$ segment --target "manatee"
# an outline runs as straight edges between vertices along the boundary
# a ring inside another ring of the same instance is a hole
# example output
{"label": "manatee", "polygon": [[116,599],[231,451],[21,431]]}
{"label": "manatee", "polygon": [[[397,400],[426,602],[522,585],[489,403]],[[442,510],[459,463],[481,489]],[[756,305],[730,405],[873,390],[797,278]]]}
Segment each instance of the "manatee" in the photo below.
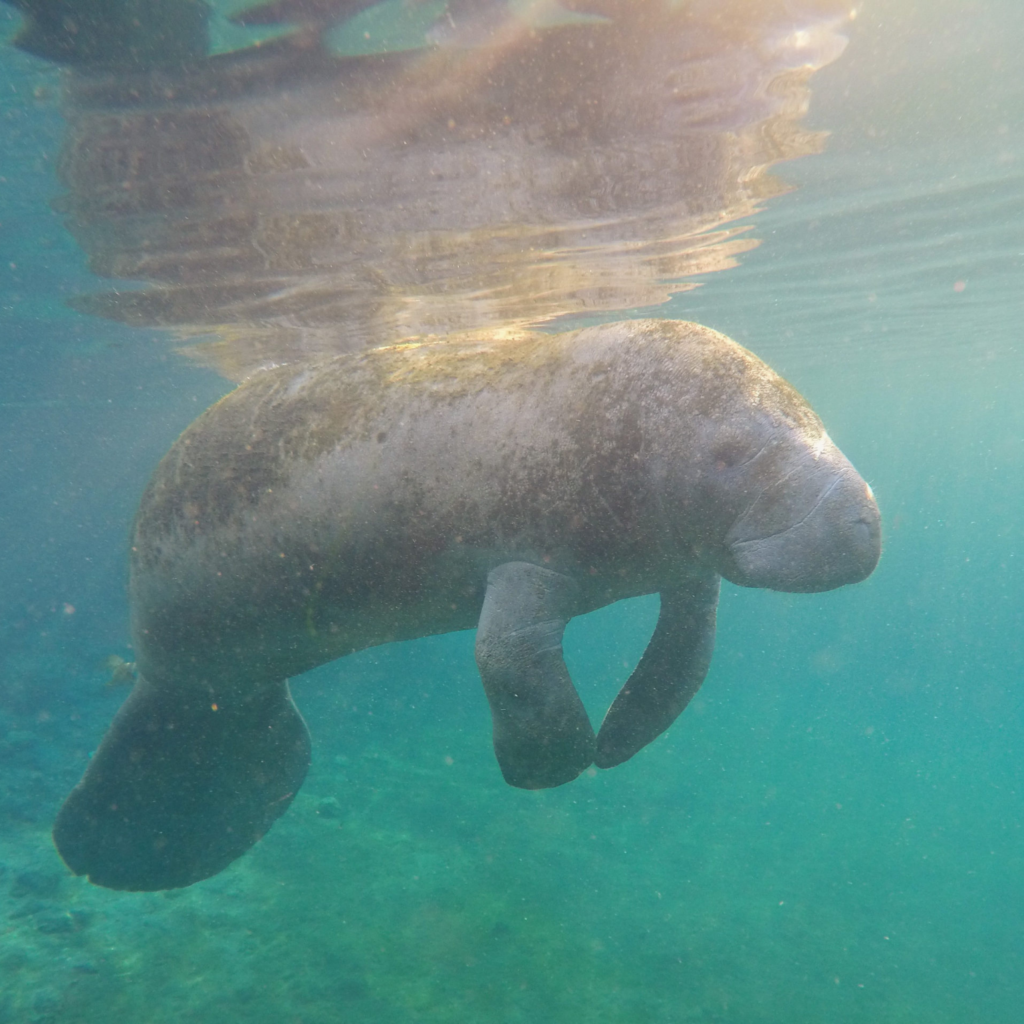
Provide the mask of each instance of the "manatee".
{"label": "manatee", "polygon": [[[493,720],[493,745],[503,777],[513,786],[534,789],[565,784],[593,764],[606,769],[624,762],[669,727],[701,685],[711,661],[720,577],[741,586],[796,592],[820,592],[865,579],[880,555],[880,516],[870,489],[834,444],[806,400],[759,359],[723,335],[694,323],[639,319],[550,335],[520,331],[420,341],[271,369],[252,377],[194,421],[163,459],[144,493],[133,529],[130,595],[138,680],[55,822],[54,839],[69,868],[103,886],[131,891],[182,887],[217,873],[253,845],[285,810],[304,780],[310,757],[310,735],[289,694],[289,677],[368,646],[477,627],[476,659]],[[562,634],[568,619],[628,597],[659,593],[661,613],[649,646],[595,733],[562,659]]]}

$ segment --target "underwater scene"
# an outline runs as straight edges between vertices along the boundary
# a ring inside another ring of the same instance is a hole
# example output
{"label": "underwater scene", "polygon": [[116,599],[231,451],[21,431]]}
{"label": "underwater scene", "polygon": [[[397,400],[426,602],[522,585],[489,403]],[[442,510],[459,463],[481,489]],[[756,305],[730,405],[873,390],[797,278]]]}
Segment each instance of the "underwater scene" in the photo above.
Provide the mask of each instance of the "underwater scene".
{"label": "underwater scene", "polygon": [[[290,1024],[1017,1024],[1024,999],[1024,160],[1024,8],[1012,0],[449,0],[277,0],[271,3],[9,0],[0,6],[0,1024],[283,1022]],[[705,361],[682,412],[701,406],[701,428],[659,450],[666,373],[653,354],[674,329]],[[754,484],[728,526],[733,467],[707,429],[755,444],[737,465],[749,477],[769,453],[784,470]],[[552,378],[636,340],[636,354],[592,373],[586,398]],[[544,462],[562,429],[586,463]],[[443,493],[453,539],[423,522]],[[321,544],[317,515],[360,536]],[[592,481],[619,457],[643,475],[611,473],[615,492]],[[415,502],[372,497],[418,476]],[[509,480],[489,499],[488,450]],[[769,526],[742,531],[770,501]],[[604,423],[627,424],[605,447]],[[341,470],[324,460],[350,443]],[[723,383],[728,358],[744,384]]]}

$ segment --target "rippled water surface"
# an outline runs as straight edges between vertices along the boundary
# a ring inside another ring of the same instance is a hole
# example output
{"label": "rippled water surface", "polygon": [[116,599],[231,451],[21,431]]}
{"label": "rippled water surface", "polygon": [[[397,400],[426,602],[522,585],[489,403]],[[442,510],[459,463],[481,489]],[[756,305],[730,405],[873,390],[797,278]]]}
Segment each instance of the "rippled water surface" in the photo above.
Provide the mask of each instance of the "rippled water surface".
{"label": "rippled water surface", "polygon": [[[754,350],[805,393],[876,494],[884,517],[884,556],[874,576],[858,586],[815,596],[723,588],[716,653],[708,680],[675,727],[627,764],[542,793],[504,785],[490,751],[490,722],[473,659],[472,632],[367,650],[293,680],[293,691],[314,736],[313,769],[290,810],[249,854],[209,881],[163,894],[112,893],[70,876],[53,849],[48,829],[126,691],[107,685],[110,654],[130,660],[125,582],[129,522],[150,471],[181,430],[232,385],[208,366],[179,356],[167,334],[74,311],[65,301],[121,286],[92,276],[52,200],[64,191],[54,169],[65,130],[58,70],[7,45],[0,56],[0,963],[0,1021],[504,1022],[806,1024],[1015,1024],[1024,994],[1024,850],[1021,761],[1024,750],[1024,336],[1024,15],[1011,0],[866,1],[843,29],[847,51],[813,75],[805,129],[830,132],[822,151],[772,169],[791,189],[734,212],[759,242],[730,269],[699,274],[652,313],[708,323]],[[658,604],[649,596],[572,621],[564,641],[570,669],[593,718],[607,705],[646,645]],[[565,310],[607,320],[618,306]],[[0,27],[11,37],[18,15],[4,7]]]}

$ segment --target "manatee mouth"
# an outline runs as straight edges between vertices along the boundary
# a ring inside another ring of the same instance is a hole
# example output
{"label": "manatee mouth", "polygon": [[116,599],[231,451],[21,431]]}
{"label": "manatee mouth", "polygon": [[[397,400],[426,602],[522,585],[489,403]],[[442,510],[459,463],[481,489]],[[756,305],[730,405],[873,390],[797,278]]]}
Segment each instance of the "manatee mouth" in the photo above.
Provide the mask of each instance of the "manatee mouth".
{"label": "manatee mouth", "polygon": [[726,537],[727,565],[720,570],[726,579],[738,585],[792,592],[820,592],[861,581],[872,573],[880,557],[880,514],[868,485],[852,470],[833,476],[805,511],[799,510],[792,494],[762,495],[752,508],[734,524]]}

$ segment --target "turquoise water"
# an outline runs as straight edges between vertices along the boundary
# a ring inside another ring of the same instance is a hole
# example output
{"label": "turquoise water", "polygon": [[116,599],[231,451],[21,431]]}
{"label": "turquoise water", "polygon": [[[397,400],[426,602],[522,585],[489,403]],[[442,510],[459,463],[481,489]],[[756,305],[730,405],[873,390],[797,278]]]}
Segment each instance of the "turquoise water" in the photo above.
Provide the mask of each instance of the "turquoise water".
{"label": "turquoise water", "polygon": [[[294,681],[294,693],[314,735],[314,767],[290,811],[250,853],[214,879],[168,894],[113,894],[70,876],[49,843],[50,822],[125,693],[107,686],[106,655],[130,657],[124,584],[128,525],[149,471],[181,430],[229,385],[172,354],[164,338],[69,312],[62,299],[94,284],[48,201],[60,190],[52,170],[62,130],[55,71],[8,48],[0,59],[0,812],[0,1021],[555,1022],[702,1024],[1009,1024],[1020,1020],[1024,970],[1024,850],[1022,833],[1024,505],[1024,77],[1018,58],[1024,21],[1013,3],[864,4],[842,59],[814,75],[810,125],[832,131],[825,153],[785,166],[782,176],[798,187],[752,218],[762,246],[658,311],[719,328],[760,354],[806,395],[878,496],[886,526],[883,561],[868,582],[830,594],[788,595],[724,587],[715,660],[701,692],[672,730],[625,765],[540,794],[507,788],[496,768],[469,633],[364,651]],[[609,703],[647,642],[658,603],[645,597],[571,622],[566,657],[593,718]]]}

